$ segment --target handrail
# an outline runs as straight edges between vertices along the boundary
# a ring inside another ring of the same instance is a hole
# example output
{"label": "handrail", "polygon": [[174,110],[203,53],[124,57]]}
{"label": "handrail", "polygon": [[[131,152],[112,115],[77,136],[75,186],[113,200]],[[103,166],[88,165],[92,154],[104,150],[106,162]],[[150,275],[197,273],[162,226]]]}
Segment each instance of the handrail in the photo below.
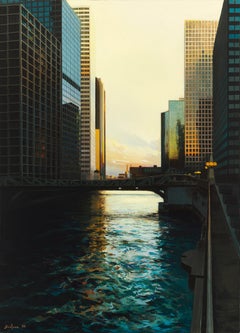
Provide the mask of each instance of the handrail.
{"label": "handrail", "polygon": [[209,180],[208,187],[208,206],[207,227],[207,287],[207,294],[206,315],[206,333],[213,333],[214,331],[213,316],[213,303],[212,282],[212,247],[211,238],[212,240],[211,231],[211,185]]}
{"label": "handrail", "polygon": [[230,218],[227,212],[226,205],[224,204],[223,197],[220,192],[219,188],[220,187],[216,185],[216,189],[219,200],[220,200],[221,206],[223,210],[225,218],[230,235],[233,241],[234,246],[237,254],[240,260],[240,245],[235,232],[234,231],[233,227],[232,229]]}

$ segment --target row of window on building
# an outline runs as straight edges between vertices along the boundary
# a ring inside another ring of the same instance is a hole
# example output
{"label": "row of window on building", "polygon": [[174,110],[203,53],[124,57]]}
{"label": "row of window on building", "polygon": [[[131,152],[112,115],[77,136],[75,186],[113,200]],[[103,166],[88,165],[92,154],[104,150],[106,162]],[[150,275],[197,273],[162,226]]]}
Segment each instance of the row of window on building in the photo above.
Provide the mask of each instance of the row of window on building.
{"label": "row of window on building", "polygon": [[[226,28],[224,24],[228,22],[229,31],[240,30],[239,23],[233,26],[232,22],[240,22],[240,0],[224,0],[222,15],[219,25],[217,21],[185,21],[185,100],[169,101],[169,109],[161,114],[161,160],[162,168],[166,170],[173,168],[186,171],[204,170],[205,162],[212,156],[217,162],[216,175],[222,180],[231,181],[235,179],[240,179],[240,134],[239,130],[240,124],[240,104],[233,101],[240,101],[240,87],[239,61],[238,57],[240,53],[239,33],[229,33],[226,40],[225,35]],[[199,67],[199,56],[208,53],[209,68]],[[201,98],[203,90],[209,97],[205,104]],[[200,41],[199,45],[194,41]]]}
{"label": "row of window on building", "polygon": [[[89,43],[89,10],[80,8],[73,10],[65,0],[44,1],[12,0],[0,0],[0,115],[0,175],[24,177],[35,177],[45,179],[54,179],[63,178],[78,179],[82,177],[89,178],[96,168],[95,160],[100,158],[95,155],[95,145],[102,146],[105,141],[105,104],[101,101],[102,105],[97,112],[101,113],[101,126],[93,130],[95,115],[95,109],[91,108],[90,78],[90,48],[86,48]],[[101,157],[99,173],[101,177],[105,177],[105,159]],[[102,132],[99,140],[95,143],[95,131]],[[82,73],[80,65],[81,52],[84,60]],[[81,106],[81,85],[84,93],[83,103]],[[84,26],[82,32],[80,23],[81,17],[84,22]],[[103,85],[98,95],[104,94]],[[17,151],[17,162],[12,162],[16,160]]]}

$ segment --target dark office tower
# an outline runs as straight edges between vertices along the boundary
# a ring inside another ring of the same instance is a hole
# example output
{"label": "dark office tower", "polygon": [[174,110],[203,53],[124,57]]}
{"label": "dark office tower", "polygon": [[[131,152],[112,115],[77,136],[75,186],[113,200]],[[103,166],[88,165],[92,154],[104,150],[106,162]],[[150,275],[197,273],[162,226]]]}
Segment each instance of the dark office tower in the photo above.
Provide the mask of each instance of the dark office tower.
{"label": "dark office tower", "polygon": [[0,132],[0,175],[16,177],[23,177],[53,179],[59,177],[59,149],[61,106],[61,46],[59,41],[29,12],[20,4],[14,5],[0,5]]}
{"label": "dark office tower", "polygon": [[185,107],[185,166],[189,171],[200,170],[204,168],[206,160],[208,160],[212,152],[212,101],[213,97],[212,84],[212,62],[213,49],[217,27],[217,21],[195,21],[190,20],[185,22],[185,87],[184,91]]}
{"label": "dark office tower", "polygon": [[161,113],[161,166],[163,171],[166,171],[169,167],[169,149],[168,145],[169,139],[169,111],[168,111]]}
{"label": "dark office tower", "polygon": [[97,133],[95,135],[96,139],[96,168],[95,172],[99,177],[101,179],[105,179],[106,175],[106,110],[105,91],[103,85],[103,84],[100,78],[96,78],[95,83],[96,84],[95,91],[96,96],[95,97],[96,121],[95,119],[96,128],[95,132]]}
{"label": "dark office tower", "polygon": [[77,16],[69,5],[66,0],[46,0],[42,1],[34,0],[0,0],[0,4],[21,3],[61,42],[62,63],[59,67],[62,72],[62,124],[61,163],[61,178],[80,178],[80,74],[80,22]]}
{"label": "dark office tower", "polygon": [[239,185],[240,175],[240,0],[225,0],[223,6],[219,22],[214,49],[213,68],[213,93],[214,101],[213,124],[213,150],[214,158],[217,162],[216,174],[222,181],[231,182],[236,180]]}

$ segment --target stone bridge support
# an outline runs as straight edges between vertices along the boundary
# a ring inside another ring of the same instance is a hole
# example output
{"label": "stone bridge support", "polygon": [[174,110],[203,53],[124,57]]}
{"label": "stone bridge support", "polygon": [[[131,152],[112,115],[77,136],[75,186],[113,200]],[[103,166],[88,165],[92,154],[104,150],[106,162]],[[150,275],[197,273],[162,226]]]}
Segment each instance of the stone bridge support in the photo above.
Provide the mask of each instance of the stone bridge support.
{"label": "stone bridge support", "polygon": [[159,212],[178,213],[182,211],[191,211],[199,216],[200,219],[203,220],[207,217],[207,185],[202,187],[194,185],[174,185],[169,184],[165,190],[165,199],[163,203],[159,203]]}

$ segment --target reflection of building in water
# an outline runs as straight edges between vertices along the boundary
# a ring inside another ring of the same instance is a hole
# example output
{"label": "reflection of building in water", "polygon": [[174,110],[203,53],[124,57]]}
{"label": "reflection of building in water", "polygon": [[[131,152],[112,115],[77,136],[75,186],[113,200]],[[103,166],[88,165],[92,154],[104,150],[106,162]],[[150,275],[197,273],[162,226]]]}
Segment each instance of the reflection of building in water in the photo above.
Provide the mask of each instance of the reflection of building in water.
{"label": "reflection of building in water", "polygon": [[0,125],[0,175],[27,177],[37,177],[45,179],[59,178],[60,168],[60,157],[59,150],[61,111],[61,46],[59,41],[28,11],[22,5],[17,4],[13,5],[0,5],[0,68],[0,110],[1,114]]}
{"label": "reflection of building in water", "polygon": [[90,198],[90,212],[95,212],[95,215],[91,217],[89,225],[87,228],[89,240],[89,248],[91,252],[93,254],[97,252],[98,254],[105,251],[107,245],[106,234],[106,225],[107,221],[105,218],[106,193],[105,191],[101,191],[91,195]]}
{"label": "reflection of building in water", "polygon": [[194,21],[190,20],[185,22],[185,104],[185,167],[189,170],[195,170],[202,169],[212,152],[212,61],[213,49],[218,21]]}
{"label": "reflection of building in water", "polygon": [[96,96],[95,100],[96,106],[96,120],[95,124],[96,128],[96,172],[95,170],[96,176],[97,174],[100,179],[105,179],[106,175],[106,99],[105,91],[103,85],[103,84],[100,78],[96,78],[96,90],[95,88]]}

